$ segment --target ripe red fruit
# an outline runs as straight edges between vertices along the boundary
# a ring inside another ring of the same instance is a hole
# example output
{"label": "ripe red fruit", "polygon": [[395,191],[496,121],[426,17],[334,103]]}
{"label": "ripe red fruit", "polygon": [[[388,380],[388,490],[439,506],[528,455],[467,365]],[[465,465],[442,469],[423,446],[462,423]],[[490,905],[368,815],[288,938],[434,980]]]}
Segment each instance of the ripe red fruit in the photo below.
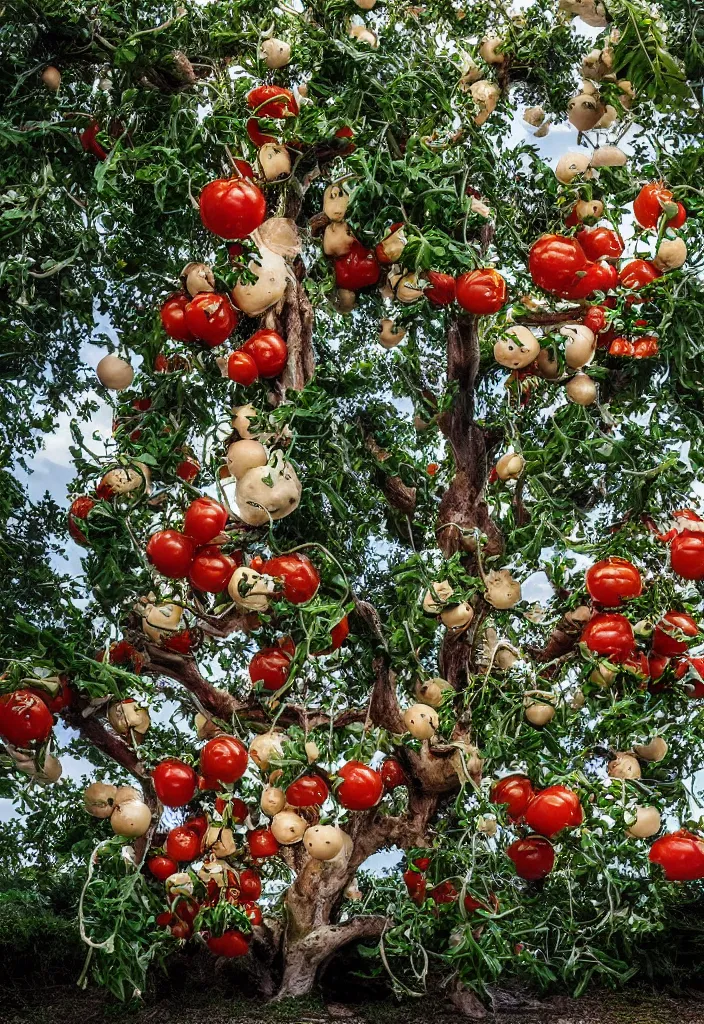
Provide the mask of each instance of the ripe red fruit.
{"label": "ripe red fruit", "polygon": [[213,545],[204,547],[198,550],[190,567],[189,578],[191,585],[198,590],[210,593],[219,593],[226,589],[230,579],[237,566],[236,561],[228,555],[223,553],[219,547]]}
{"label": "ripe red fruit", "polygon": [[[241,824],[245,822],[249,814],[249,809],[246,803],[242,800],[238,798],[233,798],[230,802],[230,812],[232,821],[237,824]],[[221,813],[224,808],[225,801],[218,797],[215,804],[216,809]]]}
{"label": "ripe red fruit", "polygon": [[210,348],[216,347],[222,343],[230,336],[237,325],[239,314],[226,295],[214,293],[200,293],[190,300],[185,310],[186,323],[193,336]]}
{"label": "ripe red fruit", "polygon": [[426,893],[426,880],[421,874],[411,869],[407,869],[403,874],[403,879],[408,891],[410,897],[417,905],[421,905],[424,901]]}
{"label": "ripe red fruit", "polygon": [[509,816],[516,820],[522,817],[528,805],[534,796],[534,790],[531,781],[527,776],[516,773],[501,779],[492,786],[490,794],[490,801],[495,804],[507,806]]}
{"label": "ripe red fruit", "polygon": [[244,238],[261,225],[266,217],[266,200],[259,188],[246,178],[217,179],[205,186],[201,193],[199,203],[201,220],[206,228],[221,237],[228,240]]}
{"label": "ripe red fruit", "polygon": [[293,553],[275,557],[264,563],[263,572],[269,575],[283,580],[283,595],[286,600],[294,604],[299,604],[307,602],[315,595],[320,583],[320,577],[315,567],[308,557],[299,553]]}
{"label": "ripe red fruit", "polygon": [[343,645],[349,634],[349,623],[346,615],[330,630],[331,642],[330,646],[323,650],[310,651],[312,655],[317,657],[329,654],[337,650]]}
{"label": "ripe red fruit", "polygon": [[[680,207],[683,212],[685,208],[678,204],[674,204],[672,192],[665,187],[663,182],[649,183],[643,187],[634,201],[633,206],[634,215],[638,223],[645,228],[655,228],[663,212],[670,211],[676,221],[681,216]],[[669,220],[670,226],[675,226],[672,216]],[[678,207],[677,211],[673,210],[675,205]]]}
{"label": "ripe red fruit", "polygon": [[201,836],[196,832],[182,825],[174,828],[168,833],[165,846],[167,857],[177,862],[193,861],[198,856],[201,850]]}
{"label": "ripe red fruit", "polygon": [[148,859],[147,866],[152,875],[159,881],[164,881],[172,874],[178,871],[178,864],[176,860],[168,856],[162,855],[157,855]]}
{"label": "ripe red fruit", "polygon": [[201,774],[208,778],[224,783],[232,783],[241,778],[247,768],[248,758],[248,751],[244,744],[236,737],[222,735],[209,740],[201,752],[200,761],[200,768]]}
{"label": "ripe red fruit", "polygon": [[194,650],[198,643],[200,635],[187,628],[163,637],[161,641],[161,646],[176,653],[187,654]]}
{"label": "ripe red fruit", "polygon": [[188,483],[191,483],[197,476],[200,471],[200,466],[194,461],[190,459],[185,459],[178,464],[175,471],[178,477]]}
{"label": "ripe red fruit", "polygon": [[380,768],[380,773],[385,791],[390,792],[400,786],[407,786],[409,781],[404,769],[396,758],[390,757],[385,759]]}
{"label": "ripe red fruit", "polygon": [[59,687],[52,694],[46,689],[39,687],[33,687],[29,688],[29,692],[43,701],[52,714],[57,714],[65,708],[71,706],[75,698],[76,694],[66,675],[59,676]]}
{"label": "ripe red fruit", "polygon": [[631,624],[623,615],[611,613],[602,613],[593,617],[583,630],[581,640],[592,652],[609,657],[613,662],[623,662],[635,648],[635,638]]}
{"label": "ripe red fruit", "polygon": [[256,927],[262,923],[263,919],[262,911],[256,903],[251,901],[248,901],[241,904],[241,908],[249,920],[252,927]]}
{"label": "ripe red fruit", "polygon": [[259,875],[254,871],[250,869],[246,869],[241,871],[239,876],[240,894],[241,899],[247,901],[257,901],[261,895],[262,889],[262,884]]}
{"label": "ripe red fruit", "polygon": [[585,270],[587,265],[587,257],[576,239],[554,234],[546,234],[537,240],[531,248],[529,256],[529,272],[535,284],[547,291],[559,293],[577,282],[577,272]]}
{"label": "ripe red fruit", "polygon": [[704,657],[691,657],[679,660],[675,669],[675,679],[681,679],[686,677],[685,684],[685,692],[688,697],[695,699],[704,697]]}
{"label": "ripe red fruit", "polygon": [[163,760],[152,772],[152,779],[157,796],[164,806],[171,807],[180,807],[190,802],[197,790],[197,776],[193,769],[179,760],[174,758]]}
{"label": "ripe red fruit", "polygon": [[287,803],[294,807],[309,807],[323,805],[329,794],[329,790],[323,779],[316,775],[304,775],[287,787],[285,795]]}
{"label": "ripe red fruit", "polygon": [[588,308],[583,319],[584,326],[585,326],[597,334],[603,331],[607,324],[605,308],[597,305]]}
{"label": "ripe red fruit", "polygon": [[336,283],[337,287],[355,291],[375,285],[378,281],[380,276],[380,267],[374,250],[365,248],[361,243],[355,242],[347,255],[336,259],[334,265]]}
{"label": "ripe red fruit", "polygon": [[279,844],[270,829],[266,828],[261,828],[247,832],[247,840],[250,853],[254,858],[264,858],[276,855],[279,850]]}
{"label": "ripe red fruit", "polygon": [[650,666],[648,658],[644,652],[640,651],[633,651],[621,664],[622,669],[627,671],[641,680],[648,678],[650,675]]}
{"label": "ripe red fruit", "polygon": [[209,824],[208,818],[206,814],[202,813],[188,817],[184,823],[185,827],[190,829],[203,838],[208,830]]}
{"label": "ripe red fruit", "polygon": [[253,359],[259,374],[264,378],[273,378],[278,376],[285,368],[288,358],[288,349],[285,341],[277,332],[267,329],[259,329],[244,344],[241,349]]}
{"label": "ripe red fruit", "polygon": [[252,117],[247,120],[246,125],[246,132],[251,142],[258,148],[266,144],[278,142],[276,137],[270,134],[261,131],[259,125],[259,121],[257,117]]}
{"label": "ripe red fruit", "polygon": [[297,115],[299,111],[297,102],[293,93],[288,89],[274,85],[261,85],[251,90],[247,96],[247,106],[255,112],[257,116],[278,119]]}
{"label": "ripe red fruit", "polygon": [[622,237],[615,231],[609,228],[596,226],[584,228],[578,232],[577,239],[582,249],[589,260],[596,261],[603,258],[616,259],[622,255],[625,247]]}
{"label": "ripe red fruit", "polygon": [[447,904],[455,902],[458,897],[458,893],[453,883],[449,881],[445,881],[436,886],[429,891],[428,896],[437,904]]}
{"label": "ripe red fruit", "polygon": [[609,355],[616,357],[634,356],[634,347],[632,343],[625,338],[621,337],[617,337],[612,340],[609,346]]}
{"label": "ripe red fruit", "polygon": [[27,689],[19,689],[0,698],[0,734],[13,746],[24,747],[33,742],[43,743],[48,737],[53,727],[53,717],[44,700],[37,696]]}
{"label": "ripe red fruit", "polygon": [[413,860],[413,865],[421,872],[425,872],[429,867],[431,863],[431,857],[418,857]]}
{"label": "ripe red fruit", "polygon": [[517,873],[521,878],[532,881],[538,880],[547,876],[553,868],[555,859],[554,849],[548,839],[538,836],[530,836],[526,838],[517,840],[508,847],[506,851],[508,857],[513,861]]}
{"label": "ripe red fruit", "polygon": [[249,386],[257,380],[259,375],[256,363],[252,356],[242,349],[240,349],[230,354],[227,365],[227,374],[229,379],[243,386]]}
{"label": "ripe red fruit", "polygon": [[650,862],[659,865],[663,868],[667,881],[686,881],[704,878],[704,844],[700,838],[683,829],[655,840],[650,849],[649,856]]}
{"label": "ripe red fruit", "polygon": [[673,571],[683,578],[696,581],[704,579],[704,533],[696,533],[685,530],[674,537],[670,545],[670,560]]}
{"label": "ripe red fruit", "polygon": [[456,295],[456,282],[452,275],[434,271],[427,271],[426,276],[429,286],[424,291],[424,296],[433,304],[439,306],[447,305],[455,301]]}
{"label": "ripe red fruit", "polygon": [[206,941],[211,952],[215,955],[229,958],[233,958],[247,955],[249,948],[249,938],[239,931],[233,929],[225,931],[221,936],[210,936]]}
{"label": "ripe red fruit", "polygon": [[590,262],[581,270],[577,272],[573,281],[557,293],[563,297],[578,300],[587,298],[597,291],[607,292],[615,288],[619,282],[619,274],[616,266],[605,262]]}
{"label": "ripe red fruit", "polygon": [[[652,648],[655,653],[663,656],[670,657],[682,654],[686,651],[689,645],[688,639],[696,637],[699,632],[699,628],[695,620],[686,613],[672,610],[666,613],[654,630],[652,641]],[[684,634],[681,639],[678,634]]]}
{"label": "ripe red fruit", "polygon": [[366,810],[376,805],[380,800],[383,794],[383,780],[377,771],[358,761],[349,761],[338,770],[338,776],[343,780],[336,790],[336,797],[343,806],[350,810]]}
{"label": "ripe red fruit", "polygon": [[643,336],[636,339],[633,343],[633,354],[635,358],[649,358],[658,354],[659,350],[659,346],[658,339],[653,336]]}
{"label": "ripe red fruit", "polygon": [[189,343],[196,340],[186,324],[185,310],[190,301],[190,297],[182,293],[174,293],[162,304],[160,312],[162,324],[167,335],[176,340]]}
{"label": "ripe red fruit", "polygon": [[534,831],[550,839],[564,828],[576,826],[582,823],[583,817],[582,808],[577,793],[567,787],[560,785],[554,785],[537,793],[530,802],[524,814],[526,824]]}
{"label": "ripe red fruit", "polygon": [[86,546],[88,542],[84,533],[78,526],[76,520],[85,520],[97,502],[92,497],[86,496],[79,496],[73,500],[69,510],[67,523],[69,534],[75,542]]}
{"label": "ripe red fruit", "polygon": [[225,529],[228,519],[228,512],[224,507],[212,498],[205,496],[201,496],[192,502],[186,512],[184,519],[184,533],[198,545],[208,544]]}
{"label": "ripe red fruit", "polygon": [[662,272],[650,261],[639,259],[634,259],[623,267],[619,275],[619,282],[622,287],[635,291],[639,291],[647,285],[662,276]]}
{"label": "ripe red fruit", "polygon": [[591,598],[599,603],[608,607],[619,607],[625,599],[636,597],[642,593],[642,581],[638,569],[629,561],[621,557],[613,556],[596,563],[587,570],[585,580],[587,590]]}
{"label": "ripe red fruit", "polygon": [[456,282],[456,300],[462,308],[475,315],[487,315],[495,313],[502,308],[507,299],[507,287],[504,278],[495,270],[491,268],[482,268],[461,275]]}
{"label": "ripe red fruit", "polygon": [[174,529],[168,529],[157,532],[150,537],[146,549],[146,554],[148,559],[160,573],[172,579],[183,578],[187,575],[195,554],[195,545],[191,538]]}
{"label": "ripe red fruit", "polygon": [[291,665],[291,655],[280,647],[274,646],[262,649],[254,655],[249,665],[249,673],[252,683],[261,682],[265,690],[278,691],[287,681]]}

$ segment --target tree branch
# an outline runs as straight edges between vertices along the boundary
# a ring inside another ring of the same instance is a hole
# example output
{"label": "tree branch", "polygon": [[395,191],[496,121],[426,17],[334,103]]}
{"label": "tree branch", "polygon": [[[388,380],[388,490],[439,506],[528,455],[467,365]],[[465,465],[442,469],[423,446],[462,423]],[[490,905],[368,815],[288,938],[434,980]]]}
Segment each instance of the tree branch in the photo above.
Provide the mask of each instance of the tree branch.
{"label": "tree branch", "polygon": [[66,724],[77,731],[103,753],[118,763],[127,771],[144,783],[149,777],[148,771],[140,759],[136,750],[120,736],[108,729],[101,719],[94,714],[84,715],[80,705],[62,709],[61,716]]}

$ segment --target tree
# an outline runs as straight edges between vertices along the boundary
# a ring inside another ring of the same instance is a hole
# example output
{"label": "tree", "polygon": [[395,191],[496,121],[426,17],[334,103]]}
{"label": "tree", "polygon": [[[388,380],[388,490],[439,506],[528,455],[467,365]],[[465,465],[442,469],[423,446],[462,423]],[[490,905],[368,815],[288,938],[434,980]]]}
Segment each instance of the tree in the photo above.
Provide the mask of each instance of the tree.
{"label": "tree", "polygon": [[[85,549],[82,581],[60,573],[48,559],[65,537],[53,499],[34,506],[8,472],[2,498],[6,526],[1,727],[15,788],[48,813],[76,798],[60,785],[37,795],[58,774],[50,711],[68,727],[108,788],[89,790],[90,868],[78,913],[97,979],[123,998],[142,988],[148,964],[201,935],[216,954],[240,955],[267,996],[304,995],[332,955],[362,939],[401,992],[419,989],[431,965],[453,977],[453,999],[467,1012],[501,975],[583,990],[593,976],[616,985],[648,961],[648,942],[673,925],[704,873],[693,776],[701,760],[701,520],[689,512],[699,485],[704,301],[701,288],[702,26],[693,5],[666,0],[657,19],[641,0],[538,0],[516,15],[502,4],[305,2],[301,8],[233,0],[181,5],[50,1],[6,6],[3,36],[3,288],[9,307],[3,368],[3,448],[25,465],[62,412],[70,412],[76,474],[67,529]],[[548,164],[531,138],[512,142],[508,128],[524,120],[539,138],[566,119],[581,132]],[[80,426],[96,408],[91,387],[115,407],[113,438],[104,456]],[[363,871],[372,853],[405,850],[404,883]],[[86,373],[80,343],[91,338],[117,357]],[[272,898],[257,908],[260,873]],[[160,812],[178,806],[185,828]]]}

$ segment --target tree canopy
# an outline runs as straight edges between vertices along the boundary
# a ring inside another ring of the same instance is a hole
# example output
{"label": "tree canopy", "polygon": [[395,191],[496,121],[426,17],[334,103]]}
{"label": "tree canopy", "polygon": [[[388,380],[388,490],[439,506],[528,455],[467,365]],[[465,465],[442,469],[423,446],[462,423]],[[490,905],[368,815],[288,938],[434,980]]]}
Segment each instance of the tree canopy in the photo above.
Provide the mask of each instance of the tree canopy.
{"label": "tree canopy", "polygon": [[[16,847],[61,871],[89,873],[78,911],[93,976],[122,999],[143,988],[148,968],[187,941],[206,941],[215,955],[244,955],[265,995],[305,994],[332,953],[361,940],[367,970],[388,976],[398,994],[422,992],[430,975],[445,976],[460,1010],[505,978],[580,992],[595,978],[616,985],[654,967],[654,943],[677,930],[704,877],[699,771],[704,745],[704,658],[698,657],[704,574],[701,449],[704,382],[703,189],[704,20],[690,0],[534,0],[530,4],[323,0],[157,3],[9,2],[2,13],[0,272],[4,311],[0,371],[2,679],[3,794],[24,813],[2,848],[17,872]],[[29,498],[33,460],[68,417],[74,477],[68,494]],[[61,754],[86,757],[108,788],[84,799],[75,781],[56,778]],[[374,852],[403,850],[386,875],[364,869]],[[113,436],[93,435],[92,416],[109,404]]]}

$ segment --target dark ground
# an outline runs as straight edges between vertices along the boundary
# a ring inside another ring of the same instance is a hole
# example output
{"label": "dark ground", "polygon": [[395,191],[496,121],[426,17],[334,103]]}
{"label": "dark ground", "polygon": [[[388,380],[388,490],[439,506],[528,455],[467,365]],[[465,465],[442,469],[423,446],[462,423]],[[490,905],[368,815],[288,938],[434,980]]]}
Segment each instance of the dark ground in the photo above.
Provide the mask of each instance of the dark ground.
{"label": "dark ground", "polygon": [[[205,1002],[198,992],[191,1001],[184,992],[175,1000],[161,1000],[146,1006],[121,1006],[95,990],[81,993],[73,986],[38,989],[23,994],[0,987],[0,1024],[124,1024],[231,1024],[321,1024],[337,1021],[353,1024],[457,1024],[464,1019],[447,1003],[444,1007],[437,997],[399,1005],[392,1002],[365,1004],[349,1007],[312,1000],[268,1006],[236,997]],[[576,1001],[564,998],[554,998],[544,1002],[522,1003],[503,997],[496,1011],[487,1008],[486,1024],[704,1024],[704,993],[698,993],[677,999],[634,991],[624,994],[594,993]]]}

